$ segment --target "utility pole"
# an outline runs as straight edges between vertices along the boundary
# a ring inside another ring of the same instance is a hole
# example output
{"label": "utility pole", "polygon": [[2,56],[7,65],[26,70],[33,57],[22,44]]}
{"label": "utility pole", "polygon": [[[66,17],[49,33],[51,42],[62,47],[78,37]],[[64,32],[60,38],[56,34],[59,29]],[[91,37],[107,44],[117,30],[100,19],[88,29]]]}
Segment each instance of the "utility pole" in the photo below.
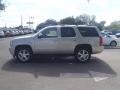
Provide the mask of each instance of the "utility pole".
{"label": "utility pole", "polygon": [[31,17],[29,17],[29,28],[31,28],[31,26],[30,21]]}
{"label": "utility pole", "polygon": [[21,26],[23,26],[23,19],[21,14]]}
{"label": "utility pole", "polygon": [[34,17],[29,17],[29,21],[27,23],[29,27],[30,29],[32,24],[33,26],[33,21]]}

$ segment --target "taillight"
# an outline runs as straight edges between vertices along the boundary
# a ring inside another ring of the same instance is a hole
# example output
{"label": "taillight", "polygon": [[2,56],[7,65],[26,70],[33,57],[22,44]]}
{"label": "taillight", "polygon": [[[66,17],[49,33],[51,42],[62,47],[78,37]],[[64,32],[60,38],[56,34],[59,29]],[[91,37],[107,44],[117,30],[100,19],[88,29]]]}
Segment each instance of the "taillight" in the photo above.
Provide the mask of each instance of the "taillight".
{"label": "taillight", "polygon": [[100,35],[99,40],[99,45],[102,46],[103,44],[103,39]]}

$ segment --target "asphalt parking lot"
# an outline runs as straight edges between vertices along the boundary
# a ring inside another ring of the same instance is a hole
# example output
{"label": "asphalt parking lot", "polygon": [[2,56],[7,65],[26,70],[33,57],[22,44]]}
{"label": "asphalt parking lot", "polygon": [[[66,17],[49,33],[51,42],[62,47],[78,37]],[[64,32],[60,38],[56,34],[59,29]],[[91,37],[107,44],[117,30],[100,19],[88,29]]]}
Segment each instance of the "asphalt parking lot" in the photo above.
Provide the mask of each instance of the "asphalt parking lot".
{"label": "asphalt parking lot", "polygon": [[73,57],[64,57],[59,58],[45,57],[34,58],[31,62],[23,64],[24,63],[20,63],[14,60],[10,54],[8,49],[9,47],[9,42],[11,38],[0,38],[0,90],[120,90],[120,49],[105,49],[103,53],[95,55],[92,56],[92,60],[90,62],[86,63],[77,63]]}

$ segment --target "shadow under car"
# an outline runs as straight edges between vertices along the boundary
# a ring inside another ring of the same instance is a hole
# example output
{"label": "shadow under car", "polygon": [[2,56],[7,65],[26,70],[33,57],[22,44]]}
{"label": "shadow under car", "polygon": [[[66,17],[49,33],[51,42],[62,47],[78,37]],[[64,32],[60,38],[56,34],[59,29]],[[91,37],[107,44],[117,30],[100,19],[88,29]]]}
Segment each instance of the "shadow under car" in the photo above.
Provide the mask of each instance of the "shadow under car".
{"label": "shadow under car", "polygon": [[60,76],[68,73],[75,74],[79,74],[79,78],[91,78],[90,71],[95,72],[103,73],[109,76],[116,76],[116,72],[103,60],[100,59],[95,57],[92,57],[92,60],[90,62],[86,63],[79,63],[75,61],[73,57],[59,58],[52,58],[48,57],[45,57],[41,58],[37,58],[28,63],[19,63],[18,61],[14,60],[10,60],[5,63],[2,68],[2,70],[4,70],[10,72],[14,72],[29,73],[33,75],[34,75],[35,78],[38,78],[39,76],[54,77],[60,77]]}

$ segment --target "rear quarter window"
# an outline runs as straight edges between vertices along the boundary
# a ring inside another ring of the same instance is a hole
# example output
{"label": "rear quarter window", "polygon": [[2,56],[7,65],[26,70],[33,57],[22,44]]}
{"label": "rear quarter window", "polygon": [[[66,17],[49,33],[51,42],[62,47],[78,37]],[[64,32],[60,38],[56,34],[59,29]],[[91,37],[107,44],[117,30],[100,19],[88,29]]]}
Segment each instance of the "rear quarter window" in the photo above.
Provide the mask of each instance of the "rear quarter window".
{"label": "rear quarter window", "polygon": [[98,37],[99,35],[96,29],[97,28],[91,27],[78,27],[79,32],[80,32],[83,37]]}

